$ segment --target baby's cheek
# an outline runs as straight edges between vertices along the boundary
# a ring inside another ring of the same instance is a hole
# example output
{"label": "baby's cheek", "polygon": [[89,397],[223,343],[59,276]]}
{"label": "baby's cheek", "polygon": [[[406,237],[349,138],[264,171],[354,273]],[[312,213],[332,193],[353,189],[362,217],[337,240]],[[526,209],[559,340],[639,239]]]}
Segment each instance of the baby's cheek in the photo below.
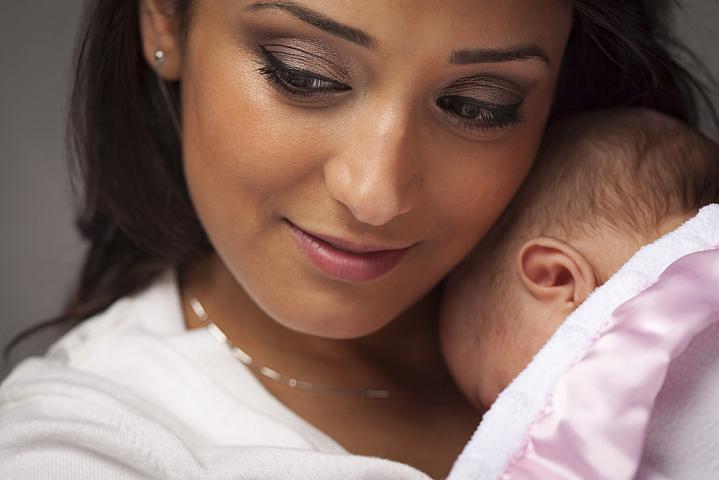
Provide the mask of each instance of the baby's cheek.
{"label": "baby's cheek", "polygon": [[476,329],[463,313],[462,306],[456,304],[456,300],[452,297],[443,300],[440,308],[439,335],[441,350],[450,372],[461,391],[470,402],[478,408],[482,408],[479,399],[480,379],[484,377],[482,370],[484,364],[481,345],[477,338]]}

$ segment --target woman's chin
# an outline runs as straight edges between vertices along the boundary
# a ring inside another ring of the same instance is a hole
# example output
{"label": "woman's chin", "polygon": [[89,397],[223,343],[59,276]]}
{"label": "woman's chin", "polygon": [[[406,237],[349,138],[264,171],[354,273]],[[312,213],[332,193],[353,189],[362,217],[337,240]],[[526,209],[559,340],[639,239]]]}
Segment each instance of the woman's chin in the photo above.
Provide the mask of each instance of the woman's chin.
{"label": "woman's chin", "polygon": [[[346,340],[363,337],[379,331],[393,320],[397,314],[394,310],[390,311],[385,308],[379,309],[373,309],[369,306],[356,301],[348,300],[338,302],[328,298],[319,301],[322,292],[312,292],[305,296],[309,300],[300,304],[294,298],[289,306],[283,301],[285,297],[276,299],[274,295],[255,295],[255,301],[264,312],[281,326],[298,333],[329,339]],[[316,297],[310,301],[309,297]]]}

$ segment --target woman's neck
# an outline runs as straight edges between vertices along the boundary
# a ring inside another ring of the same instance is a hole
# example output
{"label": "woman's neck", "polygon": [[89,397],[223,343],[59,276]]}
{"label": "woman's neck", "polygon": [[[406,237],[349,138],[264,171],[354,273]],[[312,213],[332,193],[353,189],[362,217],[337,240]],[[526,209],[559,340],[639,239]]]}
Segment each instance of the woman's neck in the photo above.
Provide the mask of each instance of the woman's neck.
{"label": "woman's neck", "polygon": [[195,267],[181,280],[187,328],[202,327],[189,306],[188,293],[196,295],[204,305],[211,319],[227,334],[231,341],[245,350],[258,362],[279,372],[305,381],[340,388],[419,389],[388,398],[376,399],[357,396],[327,395],[297,390],[261,376],[257,378],[275,398],[296,414],[329,436],[351,453],[390,459],[411,465],[436,478],[444,478],[482,416],[464,398],[451,380],[440,352],[436,329],[438,296],[435,290],[379,331],[361,338],[346,340],[327,339],[300,333],[286,328],[267,316],[257,307],[220,262],[214,259]]}
{"label": "woman's neck", "polygon": [[407,388],[448,384],[450,378],[440,353],[436,327],[438,294],[435,289],[379,331],[360,338],[340,340],[309,335],[286,328],[265,314],[248,295],[217,256],[213,256],[191,268],[181,277],[183,308],[188,330],[203,325],[189,306],[189,292],[201,301],[212,321],[225,332],[231,342],[250,354],[256,362],[287,375],[309,382],[345,388]]}

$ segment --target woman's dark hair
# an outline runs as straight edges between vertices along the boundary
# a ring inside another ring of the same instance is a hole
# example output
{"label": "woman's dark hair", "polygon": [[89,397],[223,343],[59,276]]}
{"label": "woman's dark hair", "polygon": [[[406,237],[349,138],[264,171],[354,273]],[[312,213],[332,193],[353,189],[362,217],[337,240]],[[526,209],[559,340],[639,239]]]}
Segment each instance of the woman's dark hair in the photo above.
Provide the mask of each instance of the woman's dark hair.
{"label": "woman's dark hair", "polygon": [[[143,57],[138,18],[138,0],[93,0],[88,3],[76,53],[74,87],[70,103],[68,134],[71,166],[80,200],[77,227],[89,246],[77,285],[62,314],[21,333],[5,348],[5,355],[22,339],[47,326],[71,327],[105,309],[117,299],[145,288],[162,272],[171,267],[181,270],[213,250],[192,206],[183,174],[180,143],[156,76]],[[700,117],[699,105],[712,105],[703,85],[679,63],[679,59],[695,59],[670,36],[669,25],[674,2],[666,0],[574,0],[575,18],[556,94],[553,116],[581,109],[626,105],[654,108],[696,125]],[[175,0],[176,12],[185,28],[191,23],[192,0]],[[168,84],[169,96],[177,109],[179,84]],[[715,110],[709,106],[709,113],[716,119]]]}

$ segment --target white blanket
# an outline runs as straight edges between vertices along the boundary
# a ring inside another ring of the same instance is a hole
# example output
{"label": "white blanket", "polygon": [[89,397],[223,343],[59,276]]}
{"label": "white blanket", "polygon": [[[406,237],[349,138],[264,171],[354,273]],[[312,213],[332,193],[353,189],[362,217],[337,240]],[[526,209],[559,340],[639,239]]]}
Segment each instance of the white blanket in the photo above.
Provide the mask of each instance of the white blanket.
{"label": "white blanket", "polygon": [[[606,472],[594,472],[591,478],[574,476],[566,472],[554,472],[551,476],[523,474],[513,470],[513,464],[527,455],[528,442],[537,423],[551,405],[558,383],[582,362],[587,351],[602,335],[607,322],[617,308],[653,284],[672,263],[692,253],[719,247],[719,205],[711,205],[702,209],[699,214],[674,231],[636,253],[607,283],[597,290],[571,315],[525,369],[501,394],[483,418],[473,437],[456,462],[450,475],[449,480],[473,479],[524,478],[536,480],[547,478],[617,479],[608,465]],[[684,353],[671,363],[663,386],[657,397],[646,428],[646,440],[637,462],[636,478],[698,480],[719,478],[719,371],[719,328],[716,324],[697,335]],[[581,443],[595,441],[596,437],[583,438],[573,438],[575,444],[588,450],[592,447]],[[719,286],[714,284],[708,292],[709,298],[719,298]],[[591,381],[611,383],[612,378],[592,378]],[[585,412],[589,419],[593,412]],[[626,364],[627,369],[637,368]]]}

